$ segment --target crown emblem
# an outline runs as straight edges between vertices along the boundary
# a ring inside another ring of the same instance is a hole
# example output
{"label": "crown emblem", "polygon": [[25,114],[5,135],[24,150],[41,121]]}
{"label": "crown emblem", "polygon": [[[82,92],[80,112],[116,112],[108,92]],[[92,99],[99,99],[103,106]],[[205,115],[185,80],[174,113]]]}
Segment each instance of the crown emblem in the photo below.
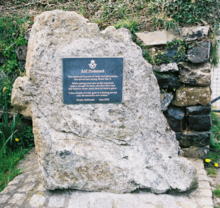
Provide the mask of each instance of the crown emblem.
{"label": "crown emblem", "polygon": [[91,62],[92,63],[88,64],[91,69],[95,69],[97,65],[95,62],[95,60],[91,60]]}

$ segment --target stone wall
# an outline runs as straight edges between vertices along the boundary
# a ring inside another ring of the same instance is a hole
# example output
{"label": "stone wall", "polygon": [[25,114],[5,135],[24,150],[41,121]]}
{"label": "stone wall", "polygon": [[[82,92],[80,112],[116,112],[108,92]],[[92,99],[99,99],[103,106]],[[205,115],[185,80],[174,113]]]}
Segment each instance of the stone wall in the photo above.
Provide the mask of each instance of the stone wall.
{"label": "stone wall", "polygon": [[[211,92],[210,88],[211,82],[211,66],[209,62],[210,46],[210,41],[208,38],[209,27],[193,27],[189,28],[182,28],[179,34],[163,31],[140,33],[136,34],[144,43],[147,46],[151,56],[158,59],[156,61],[163,64],[153,66],[153,69],[159,84],[161,92],[161,96],[162,110],[172,130],[176,132],[176,137],[182,148],[182,154],[187,157],[205,158],[207,155],[209,150],[211,122],[211,106],[210,102],[211,98]],[[167,41],[171,41],[170,47],[168,47]],[[175,44],[171,45],[173,41]]]}

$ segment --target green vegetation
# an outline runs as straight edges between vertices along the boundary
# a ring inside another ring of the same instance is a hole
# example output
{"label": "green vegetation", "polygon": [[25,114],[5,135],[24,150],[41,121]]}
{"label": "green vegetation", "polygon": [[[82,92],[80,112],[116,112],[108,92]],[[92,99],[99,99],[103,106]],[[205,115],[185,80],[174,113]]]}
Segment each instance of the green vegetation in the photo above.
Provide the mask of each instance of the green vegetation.
{"label": "green vegetation", "polygon": [[220,119],[217,114],[212,112],[211,114],[212,118],[212,126],[211,133],[210,150],[209,155],[207,159],[205,161],[205,166],[208,174],[214,177],[218,176],[217,175],[217,168],[219,167],[220,155],[220,143],[219,145],[220,139]]}
{"label": "green vegetation", "polygon": [[217,177],[217,169],[215,168],[209,167],[211,168],[207,168],[206,170],[209,176],[210,175],[212,177]]}
{"label": "green vegetation", "polygon": [[219,62],[219,44],[218,40],[214,38],[212,42],[210,53],[210,63],[214,66],[218,66]]}
{"label": "green vegetation", "polygon": [[19,116],[21,115],[14,115],[12,120],[8,118],[7,99],[5,91],[5,87],[3,90],[5,104],[3,107],[2,123],[1,121],[0,126],[0,162],[1,160],[0,167],[0,191],[1,191],[6,187],[7,183],[11,180],[23,170],[17,169],[16,168],[17,163],[18,165],[19,160],[23,158],[24,154],[28,152],[30,148],[34,146],[32,130],[31,126],[22,127],[22,117]]}
{"label": "green vegetation", "polygon": [[4,98],[3,91],[2,91],[4,87],[6,88],[5,92],[7,100],[7,104],[10,108],[11,104],[11,92],[13,83],[17,76],[22,76],[25,74],[24,70],[19,64],[17,60],[17,56],[15,52],[15,47],[19,45],[27,45],[27,42],[24,37],[26,31],[30,23],[28,16],[22,17],[14,14],[13,16],[1,16],[0,14],[0,53],[3,55],[5,62],[3,65],[0,65],[0,73],[3,75],[7,75],[1,79],[0,86],[0,107],[4,105],[5,100]]}
{"label": "green vegetation", "polygon": [[186,57],[186,50],[188,46],[186,41],[184,40],[180,40],[176,39],[171,42],[167,42],[165,49],[165,51],[158,50],[157,54],[156,52],[152,60],[152,64],[160,65],[161,64],[165,64],[173,62],[177,62],[177,64],[180,60],[187,61]]}
{"label": "green vegetation", "polygon": [[2,154],[4,153],[0,152],[0,161],[1,159],[0,168],[0,192],[7,186],[8,182],[10,182],[14,177],[22,172],[22,170],[21,169],[17,169],[16,166],[18,164],[19,160],[23,158],[23,157],[27,152],[28,150],[24,149],[26,150],[17,150],[15,151],[7,150],[7,154]]}
{"label": "green vegetation", "polygon": [[213,112],[211,113],[212,119],[212,123],[211,136],[211,140],[210,145],[211,149],[219,149],[220,151],[220,120],[219,116],[215,113]]}
{"label": "green vegetation", "polygon": [[220,198],[220,185],[216,185],[218,186],[216,188],[213,192],[215,196]]}

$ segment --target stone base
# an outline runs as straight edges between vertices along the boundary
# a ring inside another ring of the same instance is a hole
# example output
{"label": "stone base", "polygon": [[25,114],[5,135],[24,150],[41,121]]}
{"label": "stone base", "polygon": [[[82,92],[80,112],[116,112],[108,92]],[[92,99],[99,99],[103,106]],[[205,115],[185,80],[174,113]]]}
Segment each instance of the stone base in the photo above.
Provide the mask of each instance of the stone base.
{"label": "stone base", "polygon": [[183,155],[182,156],[186,157],[197,158],[201,159],[205,159],[207,158],[209,153],[209,148],[211,147],[207,146],[203,147],[198,147],[192,146],[188,148],[182,148]]}
{"label": "stone base", "polygon": [[193,164],[197,171],[199,185],[198,189],[193,191],[176,195],[164,194],[153,194],[148,192],[144,192],[129,194],[116,194],[101,192],[86,192],[71,190],[62,190],[50,191],[46,190],[37,178],[37,156],[34,149],[26,155],[26,159],[21,161],[18,168],[23,168],[24,170],[21,175],[14,178],[2,192],[0,192],[0,208],[11,208],[34,208],[38,207],[51,208],[121,208],[201,208],[199,207],[213,208],[212,195],[211,190],[203,163],[202,159],[189,159]]}

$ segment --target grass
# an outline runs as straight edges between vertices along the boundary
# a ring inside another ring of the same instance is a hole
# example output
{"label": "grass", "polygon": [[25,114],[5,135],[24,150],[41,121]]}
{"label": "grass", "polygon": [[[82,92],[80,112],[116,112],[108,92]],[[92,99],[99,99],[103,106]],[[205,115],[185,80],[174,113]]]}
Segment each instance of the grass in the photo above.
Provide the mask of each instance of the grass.
{"label": "grass", "polygon": [[18,163],[24,156],[28,151],[28,149],[18,149],[20,150],[12,151],[7,150],[7,154],[0,153],[0,162],[1,160],[0,167],[0,192],[2,191],[13,178],[22,172],[22,169],[17,169],[16,166]]}
{"label": "grass", "polygon": [[205,162],[205,166],[208,174],[213,177],[216,177],[217,175],[217,170],[214,166],[215,163],[219,164],[220,158],[220,147],[219,143],[220,139],[220,120],[218,116],[214,113],[213,112],[211,113],[212,119],[212,126],[211,133],[210,150],[208,158],[212,161],[208,163]]}
{"label": "grass", "polygon": [[[211,148],[216,150],[220,150],[220,143],[219,145],[220,139],[220,120],[217,114],[213,112],[211,112],[212,120],[211,138],[210,145]],[[219,157],[218,159],[220,159]]]}
{"label": "grass", "polygon": [[220,198],[220,184],[219,185],[218,184],[216,188],[213,192],[215,196]]}
{"label": "grass", "polygon": [[217,169],[212,167],[207,168],[206,170],[209,176],[210,175],[212,177],[217,177]]}
{"label": "grass", "polygon": [[23,158],[26,153],[34,146],[32,128],[22,128],[22,131],[19,131],[22,126],[22,118],[20,118],[18,114],[15,117],[14,115],[12,121],[8,116],[7,105],[7,101],[5,92],[5,88],[3,91],[5,103],[3,110],[2,122],[0,124],[0,180],[0,192],[7,186],[8,182],[12,180],[14,177],[22,172],[22,170],[16,168],[17,163],[18,165],[19,160]]}

